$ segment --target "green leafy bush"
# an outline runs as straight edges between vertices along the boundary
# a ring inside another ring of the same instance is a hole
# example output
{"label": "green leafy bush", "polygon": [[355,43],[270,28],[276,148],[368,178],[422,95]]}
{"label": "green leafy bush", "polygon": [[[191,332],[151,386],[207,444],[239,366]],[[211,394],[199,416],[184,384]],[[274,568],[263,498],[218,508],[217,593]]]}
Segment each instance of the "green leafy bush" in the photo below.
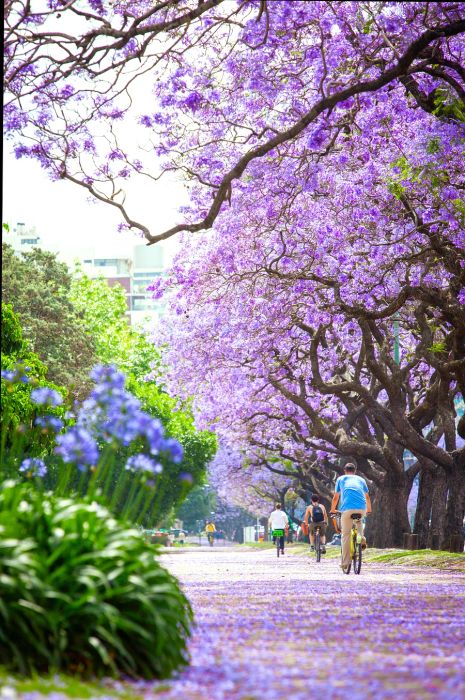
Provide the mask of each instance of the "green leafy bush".
{"label": "green leafy bush", "polygon": [[53,449],[56,434],[46,428],[37,425],[36,421],[40,416],[47,415],[63,419],[66,410],[64,406],[47,407],[41,410],[31,399],[31,390],[40,387],[47,387],[56,391],[63,397],[67,398],[67,391],[64,387],[56,385],[47,380],[47,368],[37,355],[31,351],[28,342],[24,340],[18,316],[11,305],[2,303],[1,337],[2,341],[1,370],[2,377],[1,386],[1,405],[2,409],[0,423],[2,435],[1,444],[1,454],[2,458],[1,471],[5,473],[8,451],[12,455],[13,442],[17,455],[21,450],[29,456],[42,456]]}
{"label": "green leafy bush", "polygon": [[133,677],[164,678],[186,662],[186,644],[192,621],[192,610],[176,580],[155,561],[153,547],[146,545],[138,532],[115,521],[106,509],[94,502],[55,497],[38,491],[30,485],[8,480],[0,488],[0,660],[9,670],[24,673],[58,671],[77,673],[83,676],[124,673]]}

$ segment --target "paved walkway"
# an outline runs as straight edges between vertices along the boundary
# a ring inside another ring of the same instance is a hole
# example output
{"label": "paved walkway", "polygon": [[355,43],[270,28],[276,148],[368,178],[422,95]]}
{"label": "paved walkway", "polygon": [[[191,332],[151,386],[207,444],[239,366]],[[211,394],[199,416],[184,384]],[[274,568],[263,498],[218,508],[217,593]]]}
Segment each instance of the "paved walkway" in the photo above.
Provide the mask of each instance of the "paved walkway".
{"label": "paved walkway", "polygon": [[197,629],[191,643],[192,664],[174,680],[160,684],[136,683],[145,697],[166,700],[307,700],[313,697],[332,700],[386,699],[407,700],[463,700],[465,693],[465,575],[417,568],[367,564],[360,577],[343,575],[338,568],[338,560],[327,560],[318,565],[307,556],[288,553],[278,560],[272,550],[217,549],[205,550],[185,550],[163,555],[164,563],[181,581],[196,611]]}

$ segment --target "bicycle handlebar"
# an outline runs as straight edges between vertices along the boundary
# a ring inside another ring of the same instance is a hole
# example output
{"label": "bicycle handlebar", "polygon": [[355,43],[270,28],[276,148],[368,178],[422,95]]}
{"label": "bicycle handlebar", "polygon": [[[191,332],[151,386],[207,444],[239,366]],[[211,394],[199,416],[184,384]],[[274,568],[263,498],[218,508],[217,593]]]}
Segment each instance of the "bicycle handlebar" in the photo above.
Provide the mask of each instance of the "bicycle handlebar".
{"label": "bicycle handlebar", "polygon": [[[342,515],[343,511],[331,511],[330,514],[330,516]],[[362,517],[365,517],[372,514],[371,510],[370,512],[365,513],[365,516]]]}

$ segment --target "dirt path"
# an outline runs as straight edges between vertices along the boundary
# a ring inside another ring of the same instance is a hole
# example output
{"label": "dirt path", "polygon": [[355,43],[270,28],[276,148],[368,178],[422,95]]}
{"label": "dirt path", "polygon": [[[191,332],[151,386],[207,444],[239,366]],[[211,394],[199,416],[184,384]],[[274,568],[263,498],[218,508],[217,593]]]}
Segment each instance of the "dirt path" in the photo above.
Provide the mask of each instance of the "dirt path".
{"label": "dirt path", "polygon": [[192,665],[174,680],[163,684],[137,684],[146,697],[171,700],[309,700],[313,697],[334,700],[382,699],[411,700],[463,700],[465,693],[465,574],[424,569],[367,564],[360,577],[342,575],[337,560],[327,560],[318,565],[306,556],[289,553],[278,561],[273,550],[218,549],[208,551],[190,550],[163,556],[164,563],[181,581],[195,609],[197,628],[191,644]]}

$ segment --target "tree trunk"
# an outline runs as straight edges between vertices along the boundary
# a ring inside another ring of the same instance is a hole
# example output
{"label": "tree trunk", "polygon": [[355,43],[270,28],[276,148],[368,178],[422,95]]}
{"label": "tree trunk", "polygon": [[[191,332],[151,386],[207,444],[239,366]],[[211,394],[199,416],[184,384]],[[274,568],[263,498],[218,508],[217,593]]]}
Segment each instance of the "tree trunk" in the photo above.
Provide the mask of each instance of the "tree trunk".
{"label": "tree trunk", "polygon": [[453,453],[453,466],[448,475],[447,483],[448,489],[445,535],[445,546],[449,544],[451,536],[459,537],[464,535],[463,528],[463,521],[465,509],[465,452],[463,449]]}
{"label": "tree trunk", "polygon": [[447,495],[448,489],[447,476],[443,468],[439,468],[434,473],[433,480],[432,503],[431,514],[430,537],[430,546],[434,549],[443,549],[445,545],[446,510],[447,502]]}
{"label": "tree trunk", "polygon": [[411,485],[411,481],[403,472],[398,474],[387,474],[382,487],[375,493],[373,505],[373,516],[367,520],[369,524],[366,532],[368,544],[378,548],[389,548],[402,546],[404,532],[410,532],[407,506]]}
{"label": "tree trunk", "polygon": [[419,548],[421,549],[430,547],[430,525],[433,495],[433,477],[432,470],[428,468],[422,468],[419,479],[419,485],[417,506],[415,514],[414,531],[419,536]]}

